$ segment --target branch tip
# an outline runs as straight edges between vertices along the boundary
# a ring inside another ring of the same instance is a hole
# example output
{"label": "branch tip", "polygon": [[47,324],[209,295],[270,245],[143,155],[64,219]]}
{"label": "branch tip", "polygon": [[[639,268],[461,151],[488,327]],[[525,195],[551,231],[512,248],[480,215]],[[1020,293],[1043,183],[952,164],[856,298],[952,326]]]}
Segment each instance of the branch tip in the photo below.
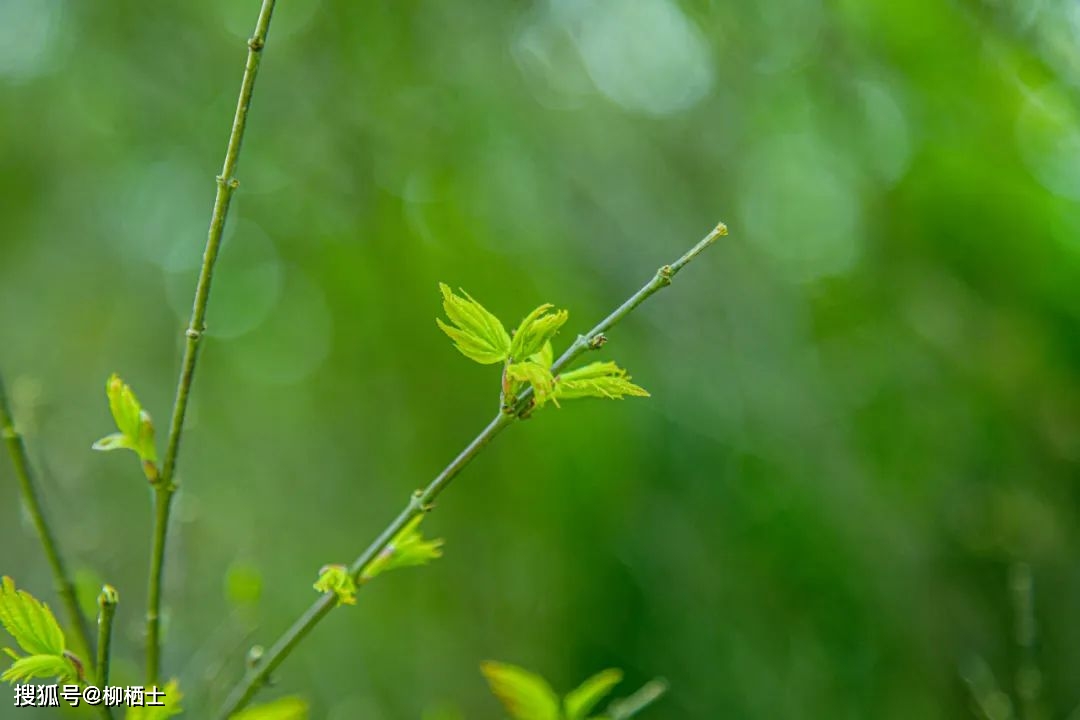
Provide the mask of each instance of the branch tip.
{"label": "branch tip", "polygon": [[100,608],[115,607],[119,601],[119,597],[118,593],[114,587],[106,583],[102,588],[98,597],[98,603]]}

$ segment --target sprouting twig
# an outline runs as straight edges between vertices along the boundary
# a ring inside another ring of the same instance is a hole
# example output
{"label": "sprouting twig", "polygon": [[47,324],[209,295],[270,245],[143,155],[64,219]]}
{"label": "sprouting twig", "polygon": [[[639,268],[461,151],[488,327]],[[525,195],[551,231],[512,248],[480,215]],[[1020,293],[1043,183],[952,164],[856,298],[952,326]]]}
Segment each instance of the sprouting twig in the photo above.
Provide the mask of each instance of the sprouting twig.
{"label": "sprouting twig", "polygon": [[248,53],[237,105],[221,174],[216,179],[217,189],[201,268],[196,289],[191,318],[185,334],[185,347],[172,415],[167,447],[160,476],[155,483],[155,513],[148,588],[146,677],[148,685],[158,684],[160,662],[160,609],[164,558],[171,502],[176,489],[175,470],[189,397],[198,355],[199,343],[203,336],[211,283],[232,196],[239,183],[235,174],[256,78],[274,6],[276,0],[263,0],[253,35],[248,41]]}
{"label": "sprouting twig", "polygon": [[[405,507],[397,516],[352,564],[348,570],[358,578],[365,568],[401,530],[416,516],[429,510],[433,501],[470,462],[503,430],[515,421],[528,405],[531,392],[530,388],[520,394],[517,400],[510,403],[511,412],[500,411],[470,444],[423,489],[415,492]],[[218,715],[223,720],[247,705],[275,670],[291,652],[338,603],[334,594],[327,594],[312,604],[249,670],[230,693]],[[654,277],[618,308],[586,334],[579,337],[551,368],[554,375],[591,347],[599,346],[596,340],[653,294],[669,284],[677,273],[719,237],[727,234],[727,227],[721,222],[709,234],[675,262],[660,268]]]}

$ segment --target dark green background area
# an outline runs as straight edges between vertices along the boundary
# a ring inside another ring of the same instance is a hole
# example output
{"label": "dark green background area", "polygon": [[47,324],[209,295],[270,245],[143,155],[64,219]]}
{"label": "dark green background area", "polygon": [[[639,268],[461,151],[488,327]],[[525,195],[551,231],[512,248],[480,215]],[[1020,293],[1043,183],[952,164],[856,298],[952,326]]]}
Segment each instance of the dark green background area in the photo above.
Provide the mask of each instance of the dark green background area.
{"label": "dark green background area", "polygon": [[[529,666],[564,691],[604,666],[626,669],[624,692],[659,674],[673,689],[645,718],[973,718],[965,674],[989,669],[1023,718],[1066,718],[1080,702],[1080,566],[1077,530],[1080,470],[1080,20],[1072,2],[837,0],[439,3],[281,2],[273,23],[254,101],[183,447],[167,568],[165,673],[180,677],[192,718],[219,702],[252,643],[268,644],[317,596],[311,585],[321,564],[351,561],[408,499],[485,425],[497,405],[498,369],[467,362],[436,328],[440,280],[466,289],[511,325],[541,301],[570,309],[566,344],[723,219],[732,233],[612,332],[602,357],[619,360],[653,398],[565,403],[505,432],[440,499],[424,530],[447,541],[442,561],[382,577],[324,623],[278,673],[273,694],[303,693],[315,718],[501,718],[477,668],[488,657]],[[115,680],[138,681],[150,522],[149,490],[132,455],[91,453],[90,443],[112,430],[103,384],[118,371],[164,428],[171,404],[190,299],[257,1],[167,3],[0,1],[0,359],[59,534],[87,589],[108,581],[120,589]],[[5,459],[0,465],[0,572],[55,604],[51,580]],[[1031,567],[1042,681],[1035,709],[1019,710],[1011,567]],[[224,578],[260,577],[258,601],[238,604]],[[0,717],[24,717],[0,700]]]}

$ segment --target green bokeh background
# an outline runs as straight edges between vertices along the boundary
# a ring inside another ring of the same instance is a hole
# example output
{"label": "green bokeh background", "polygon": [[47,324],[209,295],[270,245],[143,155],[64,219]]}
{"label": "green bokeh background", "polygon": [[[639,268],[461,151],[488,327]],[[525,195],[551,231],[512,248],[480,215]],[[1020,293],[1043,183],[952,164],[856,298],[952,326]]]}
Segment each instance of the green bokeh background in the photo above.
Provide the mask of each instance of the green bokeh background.
{"label": "green bokeh background", "polygon": [[[604,666],[626,669],[624,692],[659,674],[673,689],[645,718],[974,718],[965,678],[992,672],[1023,718],[1067,718],[1080,701],[1080,562],[1076,553],[1080,447],[1080,15],[1068,1],[617,0],[478,3],[282,1],[275,17],[255,97],[186,434],[168,560],[166,673],[180,677],[191,717],[209,717],[254,643],[269,644],[316,595],[310,586],[321,564],[350,561],[406,501],[485,425],[497,402],[498,370],[466,362],[435,327],[439,280],[465,288],[510,323],[542,301],[570,309],[567,343],[723,219],[732,234],[616,329],[605,351],[654,394],[650,400],[573,402],[511,429],[466,469],[425,527],[446,540],[446,558],[425,569],[394,572],[364,590],[357,606],[334,613],[287,662],[266,694],[303,693],[317,718],[502,718],[477,669],[489,657],[538,670],[562,691]],[[150,518],[148,489],[130,455],[91,453],[90,443],[111,430],[103,381],[119,371],[163,426],[172,402],[183,330],[257,1],[172,3],[2,0],[0,7],[0,357],[62,543],[90,594],[105,579],[121,591],[115,679],[138,679]],[[51,579],[5,461],[0,464],[0,571],[51,600]],[[1011,572],[1029,566],[1035,585],[1037,699],[1021,709]],[[226,589],[228,574],[261,578],[257,602],[238,605]],[[0,718],[32,716],[0,700]],[[980,680],[980,699],[1002,704]]]}

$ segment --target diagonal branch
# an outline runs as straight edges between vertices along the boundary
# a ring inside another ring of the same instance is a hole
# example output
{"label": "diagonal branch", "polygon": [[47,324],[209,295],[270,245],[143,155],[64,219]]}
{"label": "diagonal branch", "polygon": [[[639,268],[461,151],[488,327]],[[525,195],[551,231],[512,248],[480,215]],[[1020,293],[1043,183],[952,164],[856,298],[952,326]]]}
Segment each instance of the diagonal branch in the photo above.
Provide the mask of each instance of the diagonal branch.
{"label": "diagonal branch", "polygon": [[196,289],[191,318],[185,334],[186,340],[162,472],[155,483],[155,511],[148,590],[146,675],[148,685],[155,685],[159,678],[160,654],[160,607],[165,548],[172,497],[176,491],[175,470],[189,397],[198,355],[199,344],[203,336],[211,283],[232,196],[239,184],[235,174],[256,78],[274,6],[276,0],[263,0],[254,33],[248,42],[248,53],[237,105],[221,174],[216,178],[217,188],[202,265]]}
{"label": "diagonal branch", "polygon": [[22,435],[16,429],[2,378],[0,378],[0,434],[3,438],[10,454],[24,503],[33,523],[52,571],[56,590],[65,609],[74,636],[76,653],[88,664],[92,661],[87,621],[80,610],[73,581],[69,575],[50,524],[41,504],[38,489],[35,483]]}
{"label": "diagonal branch", "polygon": [[[501,411],[459,455],[423,489],[415,492],[405,507],[398,515],[351,565],[349,571],[358,578],[365,568],[413,518],[431,509],[431,503],[472,460],[503,430],[513,423],[529,406],[531,391],[530,387],[511,403],[509,411]],[[312,604],[243,677],[230,693],[217,717],[224,720],[245,707],[292,651],[338,603],[334,594],[327,594]],[[660,268],[654,277],[618,308],[586,334],[579,337],[552,366],[552,374],[556,373],[589,349],[599,347],[606,332],[652,295],[670,283],[675,274],[720,237],[727,234],[727,227],[721,222],[709,234],[675,262]]]}

